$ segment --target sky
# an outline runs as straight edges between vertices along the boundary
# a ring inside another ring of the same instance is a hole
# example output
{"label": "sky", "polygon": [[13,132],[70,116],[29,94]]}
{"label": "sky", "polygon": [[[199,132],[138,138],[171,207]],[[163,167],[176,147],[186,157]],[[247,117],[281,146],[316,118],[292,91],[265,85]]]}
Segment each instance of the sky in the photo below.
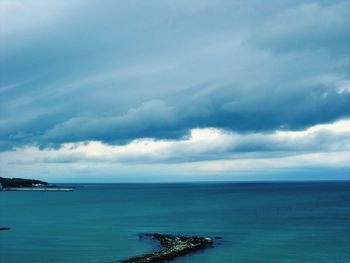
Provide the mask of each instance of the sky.
{"label": "sky", "polygon": [[273,0],[269,1],[247,0],[129,0],[120,1],[103,0],[0,0],[0,176],[44,179],[51,182],[160,182],[183,181],[350,180],[350,0]]}

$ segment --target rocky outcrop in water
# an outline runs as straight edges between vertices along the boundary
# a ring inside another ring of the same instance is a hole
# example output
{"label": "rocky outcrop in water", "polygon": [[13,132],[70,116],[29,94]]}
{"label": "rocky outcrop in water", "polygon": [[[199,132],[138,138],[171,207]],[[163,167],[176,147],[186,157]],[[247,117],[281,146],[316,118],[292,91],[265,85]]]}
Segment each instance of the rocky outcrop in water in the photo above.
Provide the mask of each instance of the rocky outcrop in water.
{"label": "rocky outcrop in water", "polygon": [[169,260],[207,248],[213,246],[213,239],[204,237],[192,236],[188,237],[182,236],[164,235],[162,234],[155,233],[151,234],[143,234],[138,237],[143,238],[147,237],[159,241],[162,250],[152,253],[143,255],[130,258],[131,259],[122,260],[121,263],[163,263]]}

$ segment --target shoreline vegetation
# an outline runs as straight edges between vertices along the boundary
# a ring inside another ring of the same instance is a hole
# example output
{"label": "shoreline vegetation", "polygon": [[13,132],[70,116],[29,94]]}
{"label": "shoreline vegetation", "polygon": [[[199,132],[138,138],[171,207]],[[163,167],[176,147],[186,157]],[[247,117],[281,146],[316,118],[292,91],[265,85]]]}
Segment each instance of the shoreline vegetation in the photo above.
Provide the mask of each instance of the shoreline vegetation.
{"label": "shoreline vegetation", "polygon": [[[151,253],[133,257],[125,260],[117,261],[123,263],[163,263],[181,256],[184,256],[191,253],[211,247],[213,247],[214,242],[212,238],[207,237],[189,236],[190,237],[182,236],[166,235],[164,234],[153,233],[149,234],[140,234],[138,238],[150,238],[159,242],[161,248],[159,251]],[[221,239],[221,237],[216,237],[216,239]]]}
{"label": "shoreline vegetation", "polygon": [[61,187],[54,185],[48,183],[43,181],[32,179],[12,178],[8,178],[0,177],[0,191],[61,191],[66,192],[73,191],[73,188],[69,187]]}

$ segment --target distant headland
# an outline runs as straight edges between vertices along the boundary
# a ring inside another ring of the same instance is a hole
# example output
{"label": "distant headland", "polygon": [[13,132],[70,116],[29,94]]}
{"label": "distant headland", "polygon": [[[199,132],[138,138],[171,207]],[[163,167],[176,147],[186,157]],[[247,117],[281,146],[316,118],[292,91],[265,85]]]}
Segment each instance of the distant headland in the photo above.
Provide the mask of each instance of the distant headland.
{"label": "distant headland", "polygon": [[13,178],[8,178],[0,177],[0,191],[73,191],[73,188],[61,187],[56,186],[43,181],[33,179]]}

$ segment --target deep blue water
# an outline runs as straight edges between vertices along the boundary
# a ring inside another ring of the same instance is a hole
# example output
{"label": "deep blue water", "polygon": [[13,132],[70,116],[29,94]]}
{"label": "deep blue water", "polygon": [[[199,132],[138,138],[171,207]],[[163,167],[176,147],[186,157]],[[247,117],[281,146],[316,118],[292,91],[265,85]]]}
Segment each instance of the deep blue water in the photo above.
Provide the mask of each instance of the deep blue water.
{"label": "deep blue water", "polygon": [[350,262],[350,182],[324,182],[322,183],[204,183],[182,184],[101,184],[79,185],[74,192],[0,192],[0,227],[11,227],[10,231],[0,231],[0,263],[24,262],[28,263],[53,262],[108,262],[151,251],[155,248],[155,244],[137,239],[137,232],[155,232],[190,235],[220,236],[224,238],[216,247],[173,261],[180,263],[190,262],[217,263],[222,262],[249,263],[328,262]]}

